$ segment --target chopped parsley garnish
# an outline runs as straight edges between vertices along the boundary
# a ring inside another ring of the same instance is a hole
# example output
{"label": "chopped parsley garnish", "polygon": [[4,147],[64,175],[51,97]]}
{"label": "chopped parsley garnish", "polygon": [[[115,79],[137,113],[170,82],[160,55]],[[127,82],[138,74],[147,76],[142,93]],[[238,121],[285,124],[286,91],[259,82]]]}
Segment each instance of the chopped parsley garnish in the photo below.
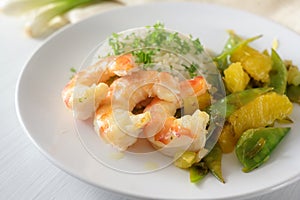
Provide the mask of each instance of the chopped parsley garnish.
{"label": "chopped parsley garnish", "polygon": [[[194,39],[190,34],[188,38],[177,32],[166,30],[162,22],[158,22],[152,26],[146,26],[146,28],[135,31],[122,34],[113,33],[109,39],[108,38],[108,43],[112,50],[109,54],[116,55],[120,55],[124,53],[131,52],[135,57],[137,63],[142,63],[144,69],[154,66],[153,60],[154,56],[159,55],[158,53],[160,50],[165,51],[169,53],[178,55],[182,56],[193,57],[202,53],[204,49],[199,39],[198,38]],[[194,63],[189,66],[183,65],[185,69],[191,77],[197,76],[197,70],[199,66]],[[175,66],[170,66],[171,70]],[[195,60],[190,62],[196,62]]]}
{"label": "chopped parsley garnish", "polygon": [[81,103],[85,100],[83,99],[87,99],[85,98],[80,98],[77,100]]}
{"label": "chopped parsley garnish", "polygon": [[124,44],[125,43],[120,42],[119,39],[119,35],[117,33],[113,33],[111,37],[110,36],[108,43],[109,41],[109,44],[112,48],[114,52],[115,55],[119,55],[123,53],[122,48]]}
{"label": "chopped parsley garnish", "polygon": [[136,62],[139,63],[148,64],[152,63],[152,56],[154,55],[154,51],[152,50],[145,51],[139,50],[140,51],[135,51],[131,53],[135,56],[136,56]]}
{"label": "chopped parsley garnish", "polygon": [[159,21],[157,22],[153,25],[154,30],[155,29],[163,29],[164,28],[164,24],[162,22]]}
{"label": "chopped parsley garnish", "polygon": [[199,68],[199,66],[197,64],[193,63],[189,66],[187,66],[183,64],[182,66],[186,69],[189,74],[190,77],[193,78],[198,75],[197,72],[197,71]]}
{"label": "chopped parsley garnish", "polygon": [[73,79],[74,75],[75,77],[76,72],[77,72],[75,68],[71,67],[73,68],[70,68],[70,71],[72,74],[69,79]]}
{"label": "chopped parsley garnish", "polygon": [[71,67],[73,68],[70,68],[70,72],[75,73],[77,72],[75,68]]}
{"label": "chopped parsley garnish", "polygon": [[147,30],[145,35],[141,36],[137,35],[133,31],[131,34],[123,36],[114,32],[108,40],[108,42],[111,47],[113,51],[114,55],[119,55],[132,49],[140,49],[152,47],[166,49],[171,49],[174,51],[173,53],[183,54],[184,55],[190,52],[194,48],[192,52],[197,54],[203,52],[203,47],[198,39],[192,40],[191,35],[188,40],[180,36],[178,32],[171,32],[165,29],[163,23],[158,22],[152,26],[146,26]]}
{"label": "chopped parsley garnish", "polygon": [[193,45],[196,51],[196,52],[194,53],[199,54],[203,52],[203,47],[198,37],[197,39],[193,40]]}

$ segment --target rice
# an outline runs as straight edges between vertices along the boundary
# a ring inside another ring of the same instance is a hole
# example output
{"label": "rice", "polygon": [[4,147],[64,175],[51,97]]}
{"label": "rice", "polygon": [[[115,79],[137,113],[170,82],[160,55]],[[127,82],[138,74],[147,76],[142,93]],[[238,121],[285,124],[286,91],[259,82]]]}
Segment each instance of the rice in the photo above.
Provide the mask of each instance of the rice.
{"label": "rice", "polygon": [[166,71],[174,75],[186,78],[192,78],[195,76],[203,74],[202,68],[206,61],[212,59],[206,59],[209,57],[204,53],[204,49],[199,40],[200,39],[194,39],[190,36],[185,35],[172,30],[166,29],[160,24],[149,27],[137,28],[113,34],[98,47],[94,61],[98,60],[100,58],[112,55],[120,55],[130,53],[134,55],[137,64],[144,70],[151,70]]}

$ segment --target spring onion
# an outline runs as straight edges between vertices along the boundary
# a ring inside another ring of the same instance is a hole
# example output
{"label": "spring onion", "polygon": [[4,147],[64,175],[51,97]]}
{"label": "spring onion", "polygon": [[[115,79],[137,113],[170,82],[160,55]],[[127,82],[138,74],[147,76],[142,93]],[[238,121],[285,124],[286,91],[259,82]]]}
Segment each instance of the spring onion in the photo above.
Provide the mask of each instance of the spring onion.
{"label": "spring onion", "polygon": [[0,9],[2,13],[11,16],[27,16],[27,21],[25,25],[25,30],[28,35],[32,37],[39,37],[47,35],[55,30],[68,23],[70,23],[68,19],[64,17],[64,14],[73,9],[79,7],[104,2],[104,0],[5,0],[1,5]]}
{"label": "spring onion", "polygon": [[60,0],[7,0],[3,2],[1,6],[1,11],[5,14],[11,16],[18,16],[23,15],[31,11],[47,5],[52,4],[50,3],[60,2]]}

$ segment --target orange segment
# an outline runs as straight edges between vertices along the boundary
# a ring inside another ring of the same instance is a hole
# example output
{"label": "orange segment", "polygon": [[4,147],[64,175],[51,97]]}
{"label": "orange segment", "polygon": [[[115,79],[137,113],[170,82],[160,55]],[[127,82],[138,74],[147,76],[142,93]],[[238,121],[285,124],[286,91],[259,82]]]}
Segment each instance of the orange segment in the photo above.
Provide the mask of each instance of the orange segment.
{"label": "orange segment", "polygon": [[242,65],[245,71],[253,78],[258,81],[267,82],[269,79],[269,73],[271,69],[272,65],[271,58],[268,56],[259,52],[256,50],[248,46],[242,46],[234,52],[231,56],[230,60],[233,62],[241,62]]}
{"label": "orange segment", "polygon": [[224,71],[225,78],[224,79],[226,86],[229,91],[233,93],[236,92],[243,91],[246,87],[249,82],[250,79],[247,73],[244,71],[242,66],[240,62],[236,62],[238,63],[233,63],[225,70]]}
{"label": "orange segment", "polygon": [[292,112],[293,106],[289,100],[287,96],[278,94],[274,92],[272,92],[260,96],[251,102],[242,107],[231,115],[228,120],[231,124],[236,135],[239,138],[244,131],[251,128],[255,128],[264,127],[273,123],[276,119],[281,120],[287,117]]}
{"label": "orange segment", "polygon": [[222,131],[218,139],[218,142],[221,148],[223,153],[230,153],[234,150],[237,140],[236,138],[232,127],[231,124],[227,123],[225,123],[223,127]]}

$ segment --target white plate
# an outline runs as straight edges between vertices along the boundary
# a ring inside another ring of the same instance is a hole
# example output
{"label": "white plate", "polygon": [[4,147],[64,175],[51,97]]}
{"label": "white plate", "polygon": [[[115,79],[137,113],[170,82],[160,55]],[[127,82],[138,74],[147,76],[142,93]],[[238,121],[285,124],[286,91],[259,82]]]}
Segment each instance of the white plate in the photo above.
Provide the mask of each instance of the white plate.
{"label": "white plate", "polygon": [[286,59],[292,59],[296,65],[300,65],[300,58],[294,48],[300,46],[300,37],[291,31],[279,25],[252,14],[213,5],[196,3],[162,3],[123,8],[95,16],[75,25],[69,27],[50,38],[44,44],[32,57],[26,65],[20,77],[17,90],[16,103],[19,118],[24,128],[35,145],[54,163],[67,172],[91,184],[120,193],[138,197],[161,199],[236,199],[242,197],[249,197],[263,194],[287,185],[299,178],[300,174],[300,161],[296,152],[300,152],[300,138],[296,131],[300,129],[300,109],[296,104],[292,117],[295,122],[292,126],[292,130],[282,142],[272,155],[271,159],[264,165],[258,169],[246,174],[241,171],[241,167],[234,155],[226,155],[223,159],[223,172],[226,180],[226,184],[221,183],[211,176],[206,177],[201,183],[194,185],[189,182],[189,173],[171,166],[151,173],[136,174],[120,172],[109,168],[96,161],[82,146],[75,130],[72,115],[63,105],[60,94],[62,89],[71,75],[69,69],[73,67],[78,68],[85,57],[93,47],[112,33],[131,28],[154,24],[158,20],[164,22],[166,27],[198,37],[207,48],[220,52],[227,38],[226,30],[231,29],[246,37],[263,34],[263,38],[253,43],[258,48],[262,50],[271,46],[273,39],[279,39],[279,54]]}

